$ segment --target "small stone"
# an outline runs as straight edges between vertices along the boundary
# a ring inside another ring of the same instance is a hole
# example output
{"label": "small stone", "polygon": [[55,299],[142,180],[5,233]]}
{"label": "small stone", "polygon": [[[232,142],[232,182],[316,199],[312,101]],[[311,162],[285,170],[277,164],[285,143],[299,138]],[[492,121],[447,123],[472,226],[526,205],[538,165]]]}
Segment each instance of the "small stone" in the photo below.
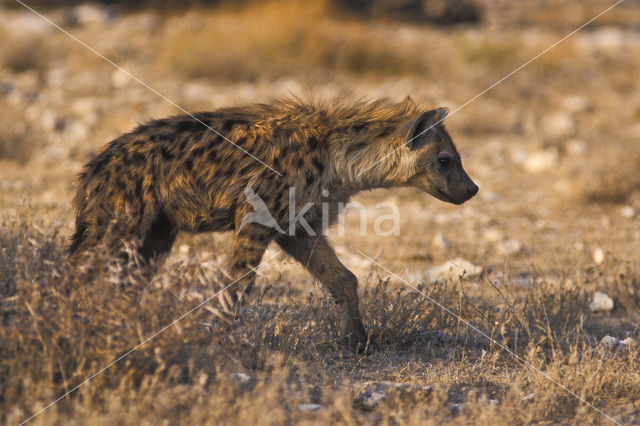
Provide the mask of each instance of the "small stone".
{"label": "small stone", "polygon": [[601,265],[604,261],[605,259],[605,255],[604,250],[600,248],[596,248],[594,251],[592,256],[594,261],[597,265]]}
{"label": "small stone", "polygon": [[202,372],[201,371],[197,378],[197,380],[200,386],[205,386],[209,378],[209,377],[206,373]]}
{"label": "small stone", "polygon": [[183,244],[179,246],[179,253],[183,255],[185,255],[189,254],[190,248],[190,246],[186,244]]}
{"label": "small stone", "polygon": [[483,235],[484,239],[492,243],[504,240],[505,238],[504,234],[498,229],[494,227],[493,227],[484,231]]}
{"label": "small stone", "polygon": [[518,240],[514,239],[510,239],[505,241],[500,242],[497,246],[501,253],[507,256],[514,255],[518,253],[523,249],[523,245]]}
{"label": "small stone", "polygon": [[496,405],[496,406],[500,404],[499,400],[495,399],[490,399],[489,402],[490,405]]}
{"label": "small stone", "polygon": [[572,135],[575,131],[575,126],[574,122],[569,114],[564,112],[557,112],[557,113],[543,117],[542,121],[542,125],[544,133],[553,138],[563,138]]}
{"label": "small stone", "polygon": [[232,375],[235,379],[242,383],[246,383],[250,381],[251,379],[252,378],[248,375],[244,373],[236,373]]}
{"label": "small stone", "polygon": [[629,206],[625,206],[621,208],[620,212],[622,216],[626,218],[631,219],[636,215],[636,211],[633,207]]}
{"label": "small stone", "polygon": [[571,113],[577,113],[586,112],[590,110],[591,106],[587,98],[582,97],[578,96],[567,96],[562,101],[562,107],[567,111]]}
{"label": "small stone", "polygon": [[558,162],[558,155],[557,151],[553,150],[548,150],[544,151],[540,151],[534,152],[529,154],[523,164],[525,170],[529,172],[534,174],[543,172],[555,167]]}
{"label": "small stone", "polygon": [[461,276],[468,278],[480,275],[483,267],[477,266],[462,258],[455,258],[440,265],[429,268],[426,272],[430,281],[433,282],[444,280],[453,280],[457,279]]}
{"label": "small stone", "polygon": [[417,403],[424,400],[431,392],[431,387],[425,387],[404,383],[385,382],[365,382],[358,386],[353,402],[355,408],[365,411],[372,411],[385,401],[397,401]]}
{"label": "small stone", "polygon": [[444,251],[447,251],[451,249],[451,242],[445,237],[440,233],[437,233],[432,240],[431,244],[433,248]]}
{"label": "small stone", "polygon": [[619,341],[618,339],[612,336],[607,335],[601,339],[600,344],[601,345],[609,349],[614,349],[617,345]]}
{"label": "small stone", "polygon": [[111,82],[115,88],[122,88],[130,84],[133,80],[128,73],[121,69],[116,69],[111,75]]}
{"label": "small stone", "polygon": [[297,408],[298,408],[299,411],[306,412],[313,412],[321,410],[323,406],[319,404],[299,404]]}
{"label": "small stone", "polygon": [[586,145],[584,141],[577,139],[573,139],[567,143],[567,152],[572,155],[579,155],[583,154],[586,150]]}
{"label": "small stone", "polygon": [[614,303],[613,299],[606,294],[598,291],[594,294],[592,302],[588,305],[590,310],[595,313],[600,312],[607,312],[611,311],[614,307]]}
{"label": "small stone", "polygon": [[619,340],[618,344],[620,345],[629,346],[627,345],[632,345],[635,341],[633,338],[629,337],[626,338],[622,340]]}
{"label": "small stone", "polygon": [[527,395],[522,398],[522,401],[532,401],[534,399],[535,395],[535,393],[532,393]]}

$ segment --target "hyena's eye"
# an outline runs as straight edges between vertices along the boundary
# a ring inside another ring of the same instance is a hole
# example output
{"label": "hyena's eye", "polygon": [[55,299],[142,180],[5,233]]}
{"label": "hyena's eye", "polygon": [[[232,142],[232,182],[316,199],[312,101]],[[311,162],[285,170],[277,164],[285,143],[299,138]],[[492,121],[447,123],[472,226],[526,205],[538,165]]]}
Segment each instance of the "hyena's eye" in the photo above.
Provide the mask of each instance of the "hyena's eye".
{"label": "hyena's eye", "polygon": [[446,168],[450,165],[451,161],[450,157],[446,156],[442,156],[437,159],[438,163],[441,167]]}

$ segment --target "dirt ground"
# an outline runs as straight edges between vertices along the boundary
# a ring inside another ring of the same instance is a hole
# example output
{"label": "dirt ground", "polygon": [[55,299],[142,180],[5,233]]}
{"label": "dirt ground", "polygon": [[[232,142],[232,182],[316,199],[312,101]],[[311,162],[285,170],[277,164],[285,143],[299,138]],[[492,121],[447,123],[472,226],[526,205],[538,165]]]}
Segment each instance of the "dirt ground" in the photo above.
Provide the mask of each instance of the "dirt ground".
{"label": "dirt ground", "polygon": [[[613,4],[607,1],[567,2],[560,1],[508,2],[486,0],[481,23],[444,26],[340,13],[324,2],[271,1],[175,11],[128,11],[96,5],[44,10],[43,14],[88,46],[83,46],[25,8],[0,9],[0,422],[14,425],[32,417],[33,424],[142,424],[423,423],[427,424],[640,423],[639,322],[640,282],[640,2],[627,0],[519,70],[519,67]],[[301,267],[270,246],[260,269],[259,290],[236,325],[224,331],[212,312],[228,260],[229,234],[181,235],[166,265],[150,284],[133,276],[130,286],[119,285],[122,272],[106,266],[100,271],[79,270],[66,262],[64,249],[72,232],[74,177],[103,144],[146,120],[188,111],[210,110],[222,106],[267,101],[281,95],[333,99],[412,98],[427,105],[448,107],[452,112],[445,122],[480,193],[462,206],[448,205],[416,190],[377,190],[357,196],[368,214],[363,234],[356,211],[347,212],[343,233],[337,226],[328,234],[342,261],[358,276],[365,324],[380,346],[372,356],[355,355],[339,345],[333,301]],[[389,212],[380,203],[392,201],[400,210],[398,235],[375,235],[374,221]],[[613,299],[614,308],[593,313],[590,304],[598,291]],[[454,272],[435,280],[431,268],[456,258]],[[97,55],[96,51],[136,76],[141,83]],[[39,411],[70,390],[74,391],[44,411]]]}

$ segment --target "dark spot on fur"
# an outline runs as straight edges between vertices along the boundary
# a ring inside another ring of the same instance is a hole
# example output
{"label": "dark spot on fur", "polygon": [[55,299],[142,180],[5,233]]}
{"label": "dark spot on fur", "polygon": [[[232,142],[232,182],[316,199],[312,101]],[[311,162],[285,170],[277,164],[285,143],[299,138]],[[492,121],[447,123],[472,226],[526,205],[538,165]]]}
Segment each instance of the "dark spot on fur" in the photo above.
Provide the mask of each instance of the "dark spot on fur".
{"label": "dark spot on fur", "polygon": [[189,171],[191,171],[193,168],[193,159],[191,158],[189,158],[185,160],[184,165],[185,169]]}
{"label": "dark spot on fur", "polygon": [[96,159],[91,169],[91,175],[94,175],[103,170],[105,166],[109,163],[110,159],[110,155],[105,155],[106,153]]}
{"label": "dark spot on fur", "polygon": [[143,162],[146,158],[145,154],[141,152],[135,152],[133,153],[132,154],[132,159],[133,161],[138,163]]}
{"label": "dark spot on fur", "polygon": [[194,119],[185,119],[187,120],[180,121],[175,125],[176,131],[180,133],[187,132],[198,132],[206,128],[203,125]]}
{"label": "dark spot on fur", "polygon": [[175,157],[173,153],[165,146],[164,145],[161,149],[161,153],[164,160],[169,161],[173,160]]}
{"label": "dark spot on fur", "polygon": [[314,158],[312,160],[312,164],[315,166],[319,173],[322,173],[324,170],[324,166],[318,159]]}

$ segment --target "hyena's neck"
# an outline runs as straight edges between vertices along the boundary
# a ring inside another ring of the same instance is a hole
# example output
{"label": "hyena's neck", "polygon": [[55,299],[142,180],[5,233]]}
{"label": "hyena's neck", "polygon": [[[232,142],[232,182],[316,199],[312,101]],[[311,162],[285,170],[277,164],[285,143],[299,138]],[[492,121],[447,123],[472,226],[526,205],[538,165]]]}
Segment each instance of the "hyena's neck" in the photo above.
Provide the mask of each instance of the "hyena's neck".
{"label": "hyena's neck", "polygon": [[405,156],[401,149],[396,150],[395,144],[387,143],[382,143],[370,143],[363,146],[354,147],[353,144],[341,144],[332,148],[329,171],[329,185],[333,187],[340,187],[343,191],[347,191],[354,195],[359,192],[379,188],[385,188],[403,185],[409,173]]}

